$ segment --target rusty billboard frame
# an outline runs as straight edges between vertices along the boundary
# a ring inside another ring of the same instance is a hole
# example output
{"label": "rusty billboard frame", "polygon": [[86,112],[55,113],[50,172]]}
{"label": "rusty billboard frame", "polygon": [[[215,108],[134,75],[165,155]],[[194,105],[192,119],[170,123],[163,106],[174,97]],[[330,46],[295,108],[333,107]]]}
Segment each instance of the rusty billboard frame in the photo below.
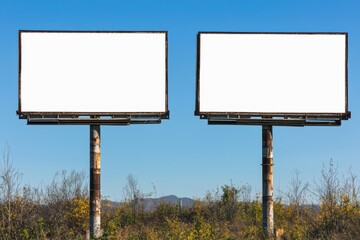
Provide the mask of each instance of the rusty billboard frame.
{"label": "rusty billboard frame", "polygon": [[[197,33],[196,71],[196,86],[195,109],[194,115],[200,117],[198,118],[208,120],[208,125],[261,125],[284,126],[340,126],[342,120],[347,120],[351,118],[351,113],[348,108],[348,32],[217,32],[201,31]],[[200,112],[200,62],[201,40],[200,36],[203,34],[265,34],[290,35],[345,35],[345,113],[316,113],[298,112],[300,113],[288,112]]]}
{"label": "rusty billboard frame", "polygon": [[[95,31],[69,30],[19,30],[18,33],[18,109],[16,112],[20,119],[27,119],[27,124],[38,125],[117,125],[144,124],[157,124],[161,123],[162,119],[169,119],[170,113],[168,106],[168,31],[101,31],[93,30]],[[21,110],[21,64],[22,64],[21,59],[22,54],[21,51],[21,33],[105,33],[109,34],[128,33],[160,33],[165,34],[165,111],[161,112],[44,112],[25,112]]]}

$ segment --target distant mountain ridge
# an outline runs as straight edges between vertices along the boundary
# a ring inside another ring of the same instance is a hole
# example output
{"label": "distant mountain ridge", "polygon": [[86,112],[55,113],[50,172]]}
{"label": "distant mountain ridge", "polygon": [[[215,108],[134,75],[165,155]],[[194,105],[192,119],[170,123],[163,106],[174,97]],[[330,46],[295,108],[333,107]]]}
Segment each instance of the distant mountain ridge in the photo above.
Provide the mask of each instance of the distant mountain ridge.
{"label": "distant mountain ridge", "polygon": [[141,203],[142,205],[143,203],[144,210],[145,210],[149,211],[154,210],[161,204],[178,205],[183,208],[188,208],[193,207],[194,203],[194,200],[190,198],[184,197],[185,198],[180,198],[174,195],[168,195],[170,196],[166,196],[158,198],[144,198]]}

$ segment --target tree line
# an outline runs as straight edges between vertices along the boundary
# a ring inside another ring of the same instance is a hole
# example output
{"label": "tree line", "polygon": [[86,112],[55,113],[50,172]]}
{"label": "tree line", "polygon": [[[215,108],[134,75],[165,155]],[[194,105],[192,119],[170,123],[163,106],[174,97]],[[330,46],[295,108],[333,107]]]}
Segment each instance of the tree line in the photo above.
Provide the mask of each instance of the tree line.
{"label": "tree line", "polygon": [[[154,210],[145,210],[143,200],[154,193],[147,194],[142,192],[135,178],[129,174],[124,190],[124,201],[120,203],[114,203],[106,199],[102,200],[101,222],[103,234],[102,239],[156,240],[160,239],[179,240],[207,240],[266,239],[262,234],[262,207],[260,194],[253,194],[250,185],[237,186],[233,184],[225,185],[209,192],[201,199],[197,199],[192,207],[183,207],[179,204],[172,204],[159,203]],[[62,171],[55,174],[51,183],[38,187],[34,187],[21,184],[22,174],[14,168],[10,159],[10,150],[8,145],[3,153],[3,160],[0,166],[0,239],[85,239],[89,228],[89,195],[87,183],[87,175],[83,172],[70,172]],[[314,239],[319,240],[358,239],[360,235],[360,212],[359,189],[357,176],[351,172],[345,177],[340,177],[336,165],[331,161],[324,165],[319,177],[313,184],[303,183],[299,172],[295,171],[287,191],[282,193],[274,202],[275,227],[278,239]]]}

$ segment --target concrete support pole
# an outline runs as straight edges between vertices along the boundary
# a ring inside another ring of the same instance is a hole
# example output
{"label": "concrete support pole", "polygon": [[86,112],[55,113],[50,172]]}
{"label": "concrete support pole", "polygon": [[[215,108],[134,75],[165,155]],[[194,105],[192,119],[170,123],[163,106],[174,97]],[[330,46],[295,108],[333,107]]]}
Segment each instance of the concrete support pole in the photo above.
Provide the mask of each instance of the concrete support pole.
{"label": "concrete support pole", "polygon": [[262,128],[262,185],[263,191],[262,189],[263,199],[262,205],[263,207],[263,230],[266,237],[274,237],[274,224],[273,201],[273,146],[272,125],[263,125]]}
{"label": "concrete support pole", "polygon": [[90,238],[97,238],[101,237],[100,218],[101,205],[100,182],[100,125],[90,125]]}

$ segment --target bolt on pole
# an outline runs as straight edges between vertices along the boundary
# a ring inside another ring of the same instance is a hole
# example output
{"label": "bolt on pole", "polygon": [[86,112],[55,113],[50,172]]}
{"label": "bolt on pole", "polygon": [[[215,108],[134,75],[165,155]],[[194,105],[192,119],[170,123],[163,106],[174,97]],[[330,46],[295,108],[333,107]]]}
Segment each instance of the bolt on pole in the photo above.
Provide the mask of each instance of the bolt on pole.
{"label": "bolt on pole", "polygon": [[90,238],[97,238],[101,237],[101,229],[100,225],[101,221],[100,215],[101,207],[100,180],[100,125],[90,125]]}
{"label": "bolt on pole", "polygon": [[262,206],[263,216],[263,230],[266,237],[274,237],[274,225],[273,202],[273,142],[272,125],[263,125],[262,128],[262,184],[263,192],[262,190],[263,198]]}

